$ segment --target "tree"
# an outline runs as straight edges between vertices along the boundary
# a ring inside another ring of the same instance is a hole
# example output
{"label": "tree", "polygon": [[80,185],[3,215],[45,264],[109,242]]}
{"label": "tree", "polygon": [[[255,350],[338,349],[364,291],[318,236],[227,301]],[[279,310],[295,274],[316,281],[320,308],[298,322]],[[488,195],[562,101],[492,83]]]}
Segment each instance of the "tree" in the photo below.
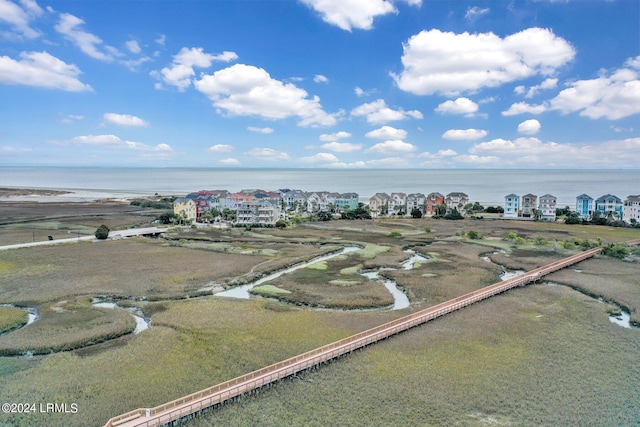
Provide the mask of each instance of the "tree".
{"label": "tree", "polygon": [[543,213],[542,211],[538,209],[534,209],[533,214],[534,212],[534,221],[540,221],[540,220],[542,217]]}
{"label": "tree", "polygon": [[461,215],[457,209],[458,208],[454,208],[453,210],[445,215],[444,218],[450,220],[459,220],[464,219],[463,215]]}
{"label": "tree", "polygon": [[275,224],[275,227],[279,229],[283,229],[286,228],[287,224],[286,221],[282,220],[277,220]]}
{"label": "tree", "polygon": [[437,204],[435,208],[434,216],[438,216],[440,217],[445,215],[447,211],[447,206],[444,204]]}
{"label": "tree", "polygon": [[173,223],[176,216],[175,213],[171,212],[165,212],[158,217],[158,220],[163,224],[171,224]]}
{"label": "tree", "polygon": [[206,211],[202,214],[201,218],[207,223],[211,223],[213,221],[214,217],[212,212],[210,211]]}
{"label": "tree", "polygon": [[566,214],[565,224],[580,224],[581,222],[579,215],[577,212],[570,212]]}
{"label": "tree", "polygon": [[420,209],[416,208],[413,208],[411,211],[411,217],[417,219],[422,217],[422,213]]}
{"label": "tree", "polygon": [[109,227],[103,224],[102,223],[97,229],[95,233],[95,237],[100,240],[104,240],[107,239],[110,231]]}

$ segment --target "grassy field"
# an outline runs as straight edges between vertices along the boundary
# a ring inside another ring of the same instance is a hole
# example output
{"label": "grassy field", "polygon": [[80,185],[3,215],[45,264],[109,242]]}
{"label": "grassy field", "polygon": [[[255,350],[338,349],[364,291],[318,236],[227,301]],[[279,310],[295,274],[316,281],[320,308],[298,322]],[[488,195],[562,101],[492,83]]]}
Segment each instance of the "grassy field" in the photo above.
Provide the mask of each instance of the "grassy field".
{"label": "grassy field", "polygon": [[373,425],[396,426],[442,426],[447,425],[470,426],[502,425],[523,426],[636,426],[640,412],[640,368],[637,362],[640,346],[637,330],[623,329],[609,322],[603,305],[567,288],[538,285],[512,291],[397,336],[339,360],[315,372],[307,373],[189,423],[192,427],[261,425],[280,426]]}
{"label": "grassy field", "polygon": [[[101,294],[124,298],[118,304],[140,307],[153,326],[136,336],[130,334],[76,350],[26,358],[0,357],[0,402],[77,402],[79,414],[0,414],[0,426],[72,426],[101,425],[109,418],[132,409],[157,405],[497,281],[501,268],[480,258],[482,254],[510,268],[532,268],[566,255],[558,245],[536,245],[528,242],[540,238],[553,242],[574,238],[614,242],[640,237],[636,230],[492,220],[477,221],[397,220],[374,221],[336,221],[303,225],[282,230],[185,230],[166,240],[139,239],[0,251],[0,303],[17,303],[38,308],[42,317],[31,326],[0,336],[0,348],[10,342],[31,342],[88,344],[80,337],[93,337],[131,324],[132,317],[123,310],[98,309],[89,305],[90,298]],[[194,421],[189,425],[372,425],[470,425],[636,425],[640,410],[640,334],[637,329],[625,329],[608,322],[607,311],[613,308],[564,286],[534,285],[512,291],[390,339],[322,368]],[[229,285],[246,281],[352,243],[364,249],[329,260],[316,269],[302,269],[256,289],[269,298],[298,295],[299,302],[338,300],[352,302],[389,294],[380,283],[369,282],[357,272],[382,267],[397,267],[411,255],[404,252],[408,247],[430,257],[412,270],[385,271],[410,295],[411,307],[398,311],[350,311],[315,309],[256,297],[244,300],[211,296],[197,290],[212,283]],[[636,264],[600,256],[549,277],[555,281],[582,289],[624,305],[638,318],[640,287]],[[526,245],[502,240],[512,232],[524,237]],[[464,237],[472,229],[485,237],[478,241]]]}
{"label": "grassy field", "polygon": [[15,307],[5,306],[0,306],[0,334],[14,329],[26,324],[28,320],[28,313],[25,311]]}

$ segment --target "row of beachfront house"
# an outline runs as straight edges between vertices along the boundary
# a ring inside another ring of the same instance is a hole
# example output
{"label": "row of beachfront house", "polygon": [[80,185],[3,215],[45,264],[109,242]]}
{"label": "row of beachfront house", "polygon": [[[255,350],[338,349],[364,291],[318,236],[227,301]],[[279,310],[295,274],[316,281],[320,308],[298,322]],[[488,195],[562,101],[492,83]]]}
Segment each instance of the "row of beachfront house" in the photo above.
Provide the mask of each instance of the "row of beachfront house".
{"label": "row of beachfront house", "polygon": [[[590,220],[597,211],[601,216],[610,220],[621,220],[630,224],[640,221],[640,195],[630,195],[624,202],[615,195],[607,194],[595,199],[586,194],[582,194],[576,197],[575,211],[581,219]],[[556,217],[557,198],[547,193],[539,198],[535,195],[530,193],[520,197],[515,194],[510,194],[505,197],[503,217],[513,219],[537,219],[554,221]]]}
{"label": "row of beachfront house", "polygon": [[[339,213],[357,208],[359,203],[359,195],[355,193],[339,193],[326,191],[308,192],[300,190],[282,189],[277,191],[245,190],[235,193],[224,190],[202,191],[191,193],[183,198],[176,199],[174,203],[174,213],[197,222],[205,222],[206,212],[214,210],[222,211],[226,209],[236,212],[236,225],[273,225],[279,220],[285,218],[285,212],[315,213],[320,212]],[[372,217],[398,215],[409,215],[416,208],[425,216],[433,216],[444,207],[449,211],[456,209],[462,213],[464,207],[470,203],[469,195],[461,192],[452,192],[446,195],[436,192],[428,194],[395,192],[389,193],[380,192],[369,198],[369,208]],[[613,220],[622,220],[629,224],[640,221],[640,195],[630,195],[624,202],[616,196],[608,194],[596,199],[584,194],[576,198],[575,211],[581,219],[591,219],[595,212],[599,212],[601,216]],[[505,196],[503,217],[510,219],[536,219],[552,221],[556,219],[557,198],[549,193],[539,197],[530,193],[523,196],[512,194]]]}
{"label": "row of beachfront house", "polygon": [[461,192],[454,192],[444,195],[438,192],[433,192],[427,195],[420,193],[407,194],[402,192],[393,192],[389,194],[383,192],[377,193],[369,199],[369,206],[372,217],[387,215],[408,215],[415,209],[419,210],[421,214],[428,216],[432,216],[436,214],[439,206],[446,206],[446,210],[451,210],[456,209],[462,212],[462,208],[469,203],[469,196]]}
{"label": "row of beachfront house", "polygon": [[312,213],[317,212],[328,212],[337,213],[358,208],[359,197],[358,193],[341,193],[325,191],[307,192],[300,190],[281,189],[276,192],[260,190],[245,190],[235,193],[231,193],[225,190],[202,191],[191,193],[174,201],[174,213],[180,215],[197,222],[202,222],[206,212],[215,210],[222,211],[228,209],[236,213],[236,225],[258,225],[271,226],[284,217],[284,212],[289,211]]}

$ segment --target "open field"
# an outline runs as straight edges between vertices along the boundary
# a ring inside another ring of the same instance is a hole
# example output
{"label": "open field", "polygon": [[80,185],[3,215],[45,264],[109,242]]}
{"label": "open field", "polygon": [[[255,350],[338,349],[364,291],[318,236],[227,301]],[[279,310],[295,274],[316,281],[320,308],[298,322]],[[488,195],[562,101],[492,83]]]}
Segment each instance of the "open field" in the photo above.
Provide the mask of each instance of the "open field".
{"label": "open field", "polygon": [[130,227],[148,225],[162,212],[154,209],[142,209],[124,202],[115,202],[99,201],[97,202],[58,203],[16,202],[0,202],[0,245],[6,245],[47,240],[49,235],[56,239],[62,239],[78,236],[93,235],[99,225],[105,224],[112,229],[122,229]]}
{"label": "open field", "polygon": [[28,313],[18,308],[7,306],[0,306],[0,334],[11,330],[19,327],[26,324],[28,320]]}
{"label": "open field", "polygon": [[[397,220],[379,221],[338,221],[308,224],[282,230],[185,230],[171,234],[168,240],[143,238],[14,250],[0,253],[0,303],[17,303],[38,308],[42,317],[28,327],[0,336],[0,344],[48,338],[48,343],[68,342],[73,337],[94,337],[130,324],[132,318],[123,310],[98,309],[87,304],[94,295],[117,296],[120,306],[138,306],[153,326],[139,335],[128,335],[76,350],[29,358],[0,357],[0,401],[77,402],[79,414],[0,414],[0,425],[99,426],[109,418],[137,407],[154,406],[385,322],[497,281],[501,268],[480,258],[482,254],[510,268],[531,268],[569,254],[556,245],[534,245],[535,238],[561,242],[571,237],[620,241],[640,238],[638,230],[567,226],[517,221],[477,221]],[[625,329],[608,322],[607,311],[613,307],[563,286],[533,285],[519,288],[390,339],[322,368],[194,421],[189,425],[370,425],[373,418],[383,425],[486,425],[491,422],[518,425],[632,425],[640,409],[639,329]],[[316,309],[256,297],[246,300],[219,297],[198,290],[209,285],[243,283],[284,267],[354,243],[363,249],[271,281],[262,289],[269,298],[293,296],[295,285],[308,292],[302,299],[362,301],[386,289],[358,275],[359,270],[398,266],[411,255],[404,252],[408,247],[430,258],[409,270],[386,270],[410,296],[411,306],[405,310],[351,311]],[[552,274],[551,280],[588,290],[627,307],[635,320],[640,309],[638,264],[599,256],[568,270]],[[522,244],[501,240],[512,231],[528,240]],[[486,236],[478,241],[462,237],[472,229]],[[274,289],[290,290],[291,294],[276,293]]]}

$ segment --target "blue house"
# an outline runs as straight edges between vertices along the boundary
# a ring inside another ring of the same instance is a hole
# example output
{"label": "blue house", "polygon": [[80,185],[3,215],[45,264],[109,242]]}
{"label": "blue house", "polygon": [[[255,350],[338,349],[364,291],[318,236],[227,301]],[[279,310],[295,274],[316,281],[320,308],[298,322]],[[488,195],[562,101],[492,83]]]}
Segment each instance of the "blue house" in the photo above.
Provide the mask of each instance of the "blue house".
{"label": "blue house", "polygon": [[608,194],[598,198],[595,202],[595,209],[601,213],[603,217],[613,216],[614,218],[621,219],[623,211],[624,205],[623,201],[615,195]]}
{"label": "blue house", "polygon": [[580,218],[586,219],[590,219],[592,214],[594,210],[594,199],[586,194],[582,194],[576,198],[576,209],[575,209],[578,214]]}

